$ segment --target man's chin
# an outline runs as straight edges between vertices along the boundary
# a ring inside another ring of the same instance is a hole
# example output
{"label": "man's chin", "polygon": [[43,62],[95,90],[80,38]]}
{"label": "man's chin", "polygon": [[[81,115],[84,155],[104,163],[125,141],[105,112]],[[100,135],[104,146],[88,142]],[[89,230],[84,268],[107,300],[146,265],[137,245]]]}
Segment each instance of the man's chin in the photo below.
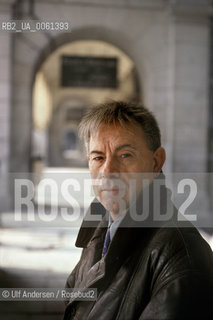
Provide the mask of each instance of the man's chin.
{"label": "man's chin", "polygon": [[114,216],[118,216],[123,214],[127,211],[128,207],[126,201],[122,200],[124,201],[119,202],[113,201],[110,199],[105,200],[99,199],[98,199],[105,208],[108,211]]}

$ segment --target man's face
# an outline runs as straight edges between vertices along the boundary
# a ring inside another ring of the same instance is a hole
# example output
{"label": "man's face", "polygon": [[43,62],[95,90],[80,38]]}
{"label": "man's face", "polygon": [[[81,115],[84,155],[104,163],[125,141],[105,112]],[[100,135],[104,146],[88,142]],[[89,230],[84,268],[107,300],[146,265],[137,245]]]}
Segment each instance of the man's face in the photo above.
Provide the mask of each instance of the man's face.
{"label": "man's face", "polygon": [[136,125],[127,125],[125,129],[119,124],[106,125],[102,124],[95,133],[91,136],[89,146],[89,154],[88,159],[90,172],[94,182],[93,186],[95,194],[98,199],[107,210],[108,210],[116,217],[127,209],[133,195],[137,195],[143,189],[142,180],[142,173],[151,181],[154,177],[153,173],[160,172],[162,165],[159,168],[158,159],[155,153],[148,148],[142,129]]}

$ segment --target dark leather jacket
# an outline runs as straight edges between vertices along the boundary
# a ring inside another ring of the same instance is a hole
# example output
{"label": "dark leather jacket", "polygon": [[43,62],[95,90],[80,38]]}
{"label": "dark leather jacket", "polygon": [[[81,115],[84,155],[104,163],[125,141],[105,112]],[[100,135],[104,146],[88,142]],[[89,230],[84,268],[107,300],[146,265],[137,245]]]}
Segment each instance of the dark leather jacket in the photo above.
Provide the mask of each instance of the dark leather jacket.
{"label": "dark leather jacket", "polygon": [[[169,319],[213,319],[213,259],[212,252],[209,246],[196,229],[188,221],[181,224],[177,221],[175,213],[170,221],[162,225],[150,227],[143,224],[138,228],[138,222],[130,228],[127,224],[118,228],[105,257],[101,259],[101,254],[106,230],[107,220],[105,214],[97,228],[85,227],[84,222],[81,228],[76,242],[76,246],[84,248],[79,262],[67,280],[67,287],[74,288],[97,288],[98,296],[96,301],[80,301],[72,300],[68,303],[65,311],[64,320],[74,319],[79,320],[138,320]],[[97,213],[103,212],[103,207],[98,204]],[[163,210],[162,205],[158,210]]]}

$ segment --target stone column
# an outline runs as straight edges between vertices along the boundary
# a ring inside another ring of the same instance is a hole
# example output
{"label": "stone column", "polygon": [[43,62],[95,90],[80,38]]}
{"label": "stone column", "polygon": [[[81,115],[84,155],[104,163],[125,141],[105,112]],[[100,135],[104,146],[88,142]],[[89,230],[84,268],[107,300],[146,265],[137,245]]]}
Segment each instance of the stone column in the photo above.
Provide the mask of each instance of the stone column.
{"label": "stone column", "polygon": [[[0,211],[8,210],[10,206],[9,191],[9,172],[10,143],[10,120],[11,98],[11,43],[12,33],[0,30],[0,35],[0,97],[0,178]],[[0,1],[0,22],[9,21],[12,17],[12,5],[14,2],[14,0]]]}

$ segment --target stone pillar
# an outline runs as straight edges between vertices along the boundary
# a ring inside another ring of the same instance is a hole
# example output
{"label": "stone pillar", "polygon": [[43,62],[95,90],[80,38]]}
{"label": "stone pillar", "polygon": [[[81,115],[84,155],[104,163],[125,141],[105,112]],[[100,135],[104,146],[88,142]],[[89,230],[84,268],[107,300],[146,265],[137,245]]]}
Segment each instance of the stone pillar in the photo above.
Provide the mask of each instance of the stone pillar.
{"label": "stone pillar", "polygon": [[[9,174],[10,166],[9,168],[10,148],[10,120],[11,98],[11,41],[12,33],[3,31],[1,31],[0,34],[0,75],[0,140],[0,193],[0,211],[8,210],[10,206],[9,191]],[[2,22],[10,20],[12,11],[12,5],[14,1],[8,0],[10,1],[0,1],[0,21]]]}
{"label": "stone pillar", "polygon": [[[208,125],[209,103],[208,93],[209,89],[209,53],[210,43],[209,12],[204,3],[202,7],[196,8],[196,6],[183,7],[178,10],[174,10],[174,27],[175,31],[174,38],[175,51],[174,62],[174,104],[173,159],[173,171],[181,173],[201,173],[196,178],[196,174],[193,175],[197,181],[199,201],[195,209],[202,218],[203,226],[207,227],[212,225],[212,215],[210,209],[210,199],[208,194],[207,171],[208,144]],[[187,178],[187,174],[183,175]]]}
{"label": "stone pillar", "polygon": [[175,20],[175,44],[176,48],[175,53],[175,81],[174,102],[175,100],[174,117],[174,171],[179,172],[206,172],[207,168],[207,150],[208,116],[208,93],[209,81],[208,77],[209,71],[209,24],[208,17],[204,17],[187,15],[178,15]]}

